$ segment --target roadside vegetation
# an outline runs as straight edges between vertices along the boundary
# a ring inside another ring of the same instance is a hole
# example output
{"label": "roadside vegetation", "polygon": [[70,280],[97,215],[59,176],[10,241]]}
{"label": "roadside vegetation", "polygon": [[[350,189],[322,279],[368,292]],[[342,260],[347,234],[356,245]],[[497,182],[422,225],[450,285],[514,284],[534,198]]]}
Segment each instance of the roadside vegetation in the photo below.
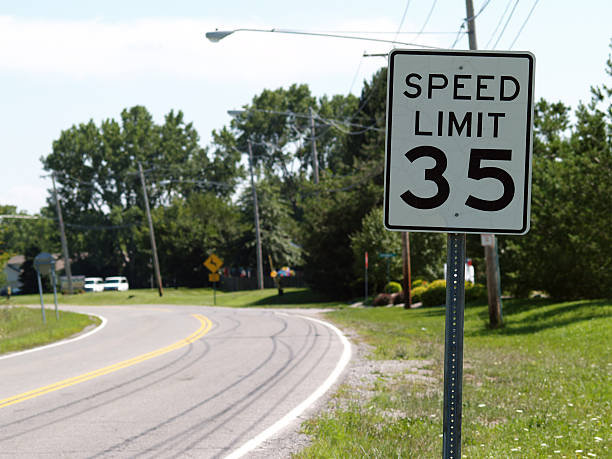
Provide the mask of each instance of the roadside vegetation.
{"label": "roadside vegetation", "polygon": [[[166,288],[161,298],[156,289],[136,289],[125,291],[108,291],[96,293],[91,292],[72,295],[61,295],[57,301],[62,304],[91,305],[101,306],[110,305],[141,304],[163,304],[212,306],[215,301],[217,306],[234,307],[276,307],[283,308],[287,307],[314,308],[336,308],[349,304],[345,302],[331,301],[322,295],[305,288],[284,288],[284,295],[279,295],[277,289],[250,290],[231,292],[215,291],[211,288]],[[40,304],[39,295],[18,295],[11,298],[11,302],[18,304]],[[46,305],[53,304],[53,294],[45,294],[43,298]]]}
{"label": "roadside vegetation", "polygon": [[[579,301],[558,303],[546,300],[513,300],[503,302],[505,327],[495,330],[487,329],[488,314],[486,305],[466,307],[464,365],[462,454],[469,458],[534,457],[612,457],[612,301]],[[364,342],[371,346],[371,358],[375,360],[422,360],[437,382],[433,384],[430,378],[413,378],[411,369],[396,375],[378,373],[374,383],[365,382],[361,390],[342,386],[333,400],[331,410],[306,423],[304,431],[313,437],[313,444],[296,456],[300,458],[369,457],[374,458],[405,457],[439,457],[441,453],[443,387],[444,307],[433,307],[410,310],[398,308],[345,309],[329,313],[329,318],[341,325],[357,331]]]}
{"label": "roadside vegetation", "polygon": [[31,308],[15,306],[0,306],[0,354],[23,350],[51,343],[71,336],[82,331],[89,326],[98,326],[101,320],[96,317],[64,311],[59,312],[60,320],[56,320],[54,309],[46,309],[47,323],[43,324],[40,308]]}

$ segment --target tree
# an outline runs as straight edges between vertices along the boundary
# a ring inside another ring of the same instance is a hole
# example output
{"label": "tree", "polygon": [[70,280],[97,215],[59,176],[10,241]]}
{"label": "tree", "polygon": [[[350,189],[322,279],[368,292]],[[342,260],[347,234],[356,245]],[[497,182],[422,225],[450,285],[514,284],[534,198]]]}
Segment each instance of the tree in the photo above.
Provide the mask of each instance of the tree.
{"label": "tree", "polygon": [[[243,228],[237,207],[209,192],[204,194],[193,194],[186,198],[176,198],[170,206],[157,208],[153,213],[162,277],[172,285],[180,284],[194,287],[208,284],[207,270],[202,264],[210,254],[214,253],[224,260],[226,266],[230,265],[241,247],[237,241]],[[142,263],[150,266],[150,251],[142,251]],[[142,245],[147,244],[148,234],[144,232],[137,235]]]}
{"label": "tree", "polygon": [[[289,266],[296,267],[302,265],[302,251],[297,243],[299,230],[295,221],[292,217],[290,202],[282,195],[279,180],[274,177],[268,177],[256,184],[259,211],[262,255],[265,267],[270,257],[276,269],[281,266]],[[239,264],[244,265],[255,266],[256,260],[255,245],[254,214],[252,194],[252,190],[249,186],[244,191],[239,201],[244,231],[242,235],[243,247],[248,248],[247,252],[243,253]]]}
{"label": "tree", "polygon": [[[199,135],[191,123],[186,123],[181,111],[166,114],[163,125],[154,124],[152,117],[144,107],[136,106],[122,111],[120,123],[112,119],[104,120],[98,127],[93,121],[66,129],[53,144],[53,151],[42,159],[45,169],[55,174],[58,185],[58,194],[64,214],[70,251],[76,266],[99,275],[127,274],[134,286],[143,286],[147,284],[149,269],[150,246],[141,236],[148,233],[143,211],[144,205],[141,182],[137,172],[139,161],[146,170],[148,197],[152,208],[171,205],[176,198],[187,198],[204,190],[212,192],[216,197],[227,199],[232,193],[241,172],[238,153],[217,148],[210,158],[207,150],[199,146]],[[50,197],[49,210],[55,215],[54,201]],[[223,132],[216,137],[223,138]]]}
{"label": "tree", "polygon": [[[541,100],[537,105],[535,126],[531,229],[527,236],[516,238],[503,238],[501,257],[505,284],[517,294],[524,295],[531,290],[542,290],[557,298],[587,298],[612,297],[612,237],[610,231],[612,223],[612,209],[608,198],[612,193],[612,91],[605,85],[591,89],[594,96],[588,105],[580,104],[575,112],[576,122],[572,127],[569,121],[569,109],[560,103],[552,104]],[[612,76],[612,61],[608,59],[608,74]]]}

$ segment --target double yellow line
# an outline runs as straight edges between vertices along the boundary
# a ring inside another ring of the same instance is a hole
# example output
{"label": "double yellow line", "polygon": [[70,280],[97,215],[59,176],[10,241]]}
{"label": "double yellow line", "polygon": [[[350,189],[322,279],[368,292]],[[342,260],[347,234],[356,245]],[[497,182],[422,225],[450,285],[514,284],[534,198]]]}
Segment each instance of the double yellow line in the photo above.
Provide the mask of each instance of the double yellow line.
{"label": "double yellow line", "polygon": [[186,338],[168,346],[124,361],[90,372],[57,382],[49,385],[0,400],[0,408],[2,408],[74,385],[123,369],[181,348],[190,344],[199,339],[209,332],[212,327],[212,322],[204,316],[199,314],[194,314],[193,317],[200,321],[200,328]]}

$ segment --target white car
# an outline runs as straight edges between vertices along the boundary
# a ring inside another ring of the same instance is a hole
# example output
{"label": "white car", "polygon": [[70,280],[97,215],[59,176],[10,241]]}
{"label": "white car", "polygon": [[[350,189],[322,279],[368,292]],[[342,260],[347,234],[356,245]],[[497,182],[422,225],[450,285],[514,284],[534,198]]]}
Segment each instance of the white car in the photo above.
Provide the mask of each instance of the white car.
{"label": "white car", "polygon": [[103,278],[97,277],[86,277],[84,281],[84,291],[89,292],[102,292],[104,289],[104,282]]}
{"label": "white car", "polygon": [[106,291],[110,290],[121,291],[127,291],[129,288],[129,284],[127,278],[122,276],[114,276],[105,278],[104,285],[104,290]]}

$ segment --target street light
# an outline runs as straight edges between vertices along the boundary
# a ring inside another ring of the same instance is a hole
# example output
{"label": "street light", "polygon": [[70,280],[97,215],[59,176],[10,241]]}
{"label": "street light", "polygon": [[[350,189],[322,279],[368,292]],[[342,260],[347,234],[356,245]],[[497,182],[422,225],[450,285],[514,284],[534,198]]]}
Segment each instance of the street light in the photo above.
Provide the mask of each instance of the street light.
{"label": "street light", "polygon": [[221,31],[217,30],[205,34],[206,38],[215,43],[235,32],[243,31],[256,32],[293,34],[315,36],[336,38],[360,40],[396,44],[419,47],[423,48],[438,49],[437,47],[413,43],[402,42],[394,40],[390,40],[371,38],[360,37],[348,35],[331,34],[283,29],[259,29],[242,28],[238,29]]}

